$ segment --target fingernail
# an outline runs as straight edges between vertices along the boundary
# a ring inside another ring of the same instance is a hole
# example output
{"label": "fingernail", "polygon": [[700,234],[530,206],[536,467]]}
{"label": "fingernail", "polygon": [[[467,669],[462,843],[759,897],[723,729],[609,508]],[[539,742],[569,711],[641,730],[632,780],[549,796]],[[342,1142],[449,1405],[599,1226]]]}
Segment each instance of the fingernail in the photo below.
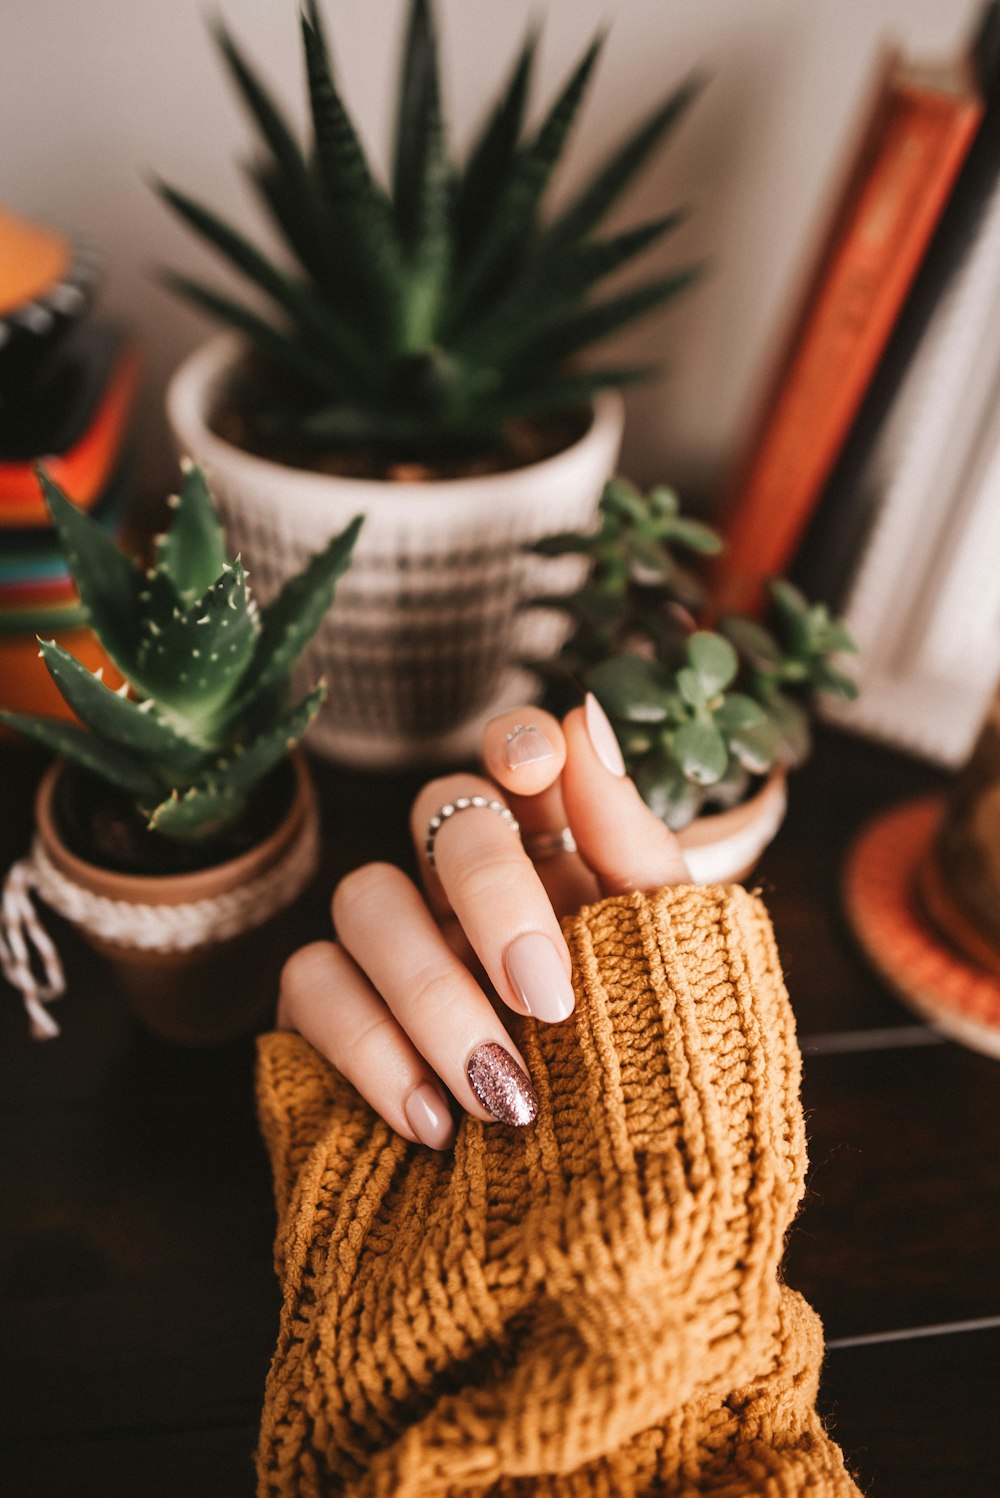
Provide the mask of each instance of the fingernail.
{"label": "fingernail", "polygon": [[622,778],[626,772],[625,762],[613,728],[606,714],[594,694],[588,691],[585,698],[585,722],[592,745],[600,760],[611,773]]}
{"label": "fingernail", "polygon": [[437,1090],[429,1082],[420,1085],[411,1092],[404,1103],[404,1113],[410,1127],[421,1143],[437,1150],[442,1150],[448,1147],[452,1141],[454,1130],[451,1114]]}
{"label": "fingernail", "polygon": [[481,1045],[472,1053],[467,1064],[467,1073],[472,1088],[482,1105],[500,1122],[521,1126],[527,1125],[535,1119],[538,1107],[537,1097],[529,1078],[509,1053],[499,1043],[489,1042]]}
{"label": "fingernail", "polygon": [[504,752],[505,763],[510,770],[551,758],[554,754],[553,746],[544,734],[534,726],[518,724],[507,737]]}
{"label": "fingernail", "polygon": [[507,949],[504,960],[507,974],[528,1015],[549,1023],[555,1023],[565,1019],[574,1011],[575,997],[572,985],[559,954],[552,941],[544,933],[526,933],[515,939]]}

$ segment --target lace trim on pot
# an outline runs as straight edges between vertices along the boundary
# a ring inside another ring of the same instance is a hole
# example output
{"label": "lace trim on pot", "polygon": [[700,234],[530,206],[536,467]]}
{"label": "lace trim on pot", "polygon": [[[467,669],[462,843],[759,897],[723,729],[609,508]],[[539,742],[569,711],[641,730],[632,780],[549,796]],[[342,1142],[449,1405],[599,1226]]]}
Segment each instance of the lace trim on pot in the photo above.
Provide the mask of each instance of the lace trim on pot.
{"label": "lace trim on pot", "polygon": [[169,953],[185,952],[229,939],[259,926],[292,903],[315,874],[319,861],[319,833],[315,820],[307,820],[287,852],[261,876],[235,889],[213,897],[176,905],[131,903],[94,894],[63,874],[53,863],[37,835],[30,853],[9,869],[0,898],[0,969],[8,982],[20,991],[35,1039],[50,1039],[61,1032],[46,1006],[65,993],[65,978],[58,951],[41,923],[32,900],[32,891],[62,917],[92,936],[124,949]]}

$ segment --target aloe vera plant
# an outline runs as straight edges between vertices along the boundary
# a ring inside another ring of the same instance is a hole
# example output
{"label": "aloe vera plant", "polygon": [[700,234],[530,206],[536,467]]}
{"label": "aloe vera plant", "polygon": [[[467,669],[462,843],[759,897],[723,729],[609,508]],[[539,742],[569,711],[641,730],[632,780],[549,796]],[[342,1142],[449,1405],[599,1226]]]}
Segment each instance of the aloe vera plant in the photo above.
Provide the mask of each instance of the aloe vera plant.
{"label": "aloe vera plant", "polygon": [[359,516],[291,579],[267,608],[259,608],[240,560],[227,561],[223,536],[202,471],[187,464],[166,532],[157,539],[154,564],[147,573],[119,550],[94,520],[78,509],[44,473],[40,475],[45,497],[90,623],[106,653],[127,680],[116,692],[53,640],[40,640],[40,654],[55,684],[83,726],[10,712],[0,713],[3,722],[128,794],[156,834],[187,842],[213,839],[241,820],[252,792],[303,735],[325,695],[322,682],[289,707],[290,672],[330,605],[337,579],[347,566],[362,521]]}
{"label": "aloe vera plant", "polygon": [[847,629],[821,604],[810,604],[792,584],[776,579],[770,585],[771,608],[767,624],[739,616],[723,618],[718,631],[697,627],[702,598],[697,576],[679,560],[678,550],[708,556],[721,550],[722,540],[712,528],[683,516],[675,493],[660,486],[645,495],[620,478],[608,482],[601,500],[599,529],[591,534],[568,534],[545,539],[534,548],[543,555],[583,554],[590,558],[589,578],[580,592],[567,598],[538,598],[534,603],[569,611],[575,626],[555,663],[532,663],[549,678],[553,707],[562,708],[568,684],[593,690],[613,723],[629,770],[648,805],[670,826],[679,830],[707,805],[728,806],[741,800],[753,779],[776,766],[801,764],[810,750],[809,705],[815,692],[851,699],[857,684],[837,666],[837,657],[857,649]]}
{"label": "aloe vera plant", "polygon": [[596,390],[640,379],[649,369],[619,366],[579,369],[575,356],[679,292],[696,274],[692,267],[656,276],[595,301],[593,289],[681,223],[679,211],[601,238],[594,233],[699,88],[696,79],[685,80],[631,132],[557,217],[543,218],[544,200],[598,61],[603,38],[592,41],[535,127],[525,123],[538,36],[528,35],[508,80],[460,166],[449,149],[442,108],[435,25],[429,0],[412,0],[399,85],[391,183],[382,184],[370,165],[334,78],[332,58],[315,0],[305,0],[302,28],[313,137],[305,150],[245,55],[221,23],[215,32],[222,56],[265,147],[248,167],[251,184],[292,255],[296,268],[287,271],[206,205],[166,184],[157,184],[165,201],[267,299],[272,315],[185,276],[167,274],[173,288],[249,339],[270,377],[257,386],[247,408],[260,430],[326,446],[369,444],[379,452],[444,454],[501,445],[512,418],[579,406]]}

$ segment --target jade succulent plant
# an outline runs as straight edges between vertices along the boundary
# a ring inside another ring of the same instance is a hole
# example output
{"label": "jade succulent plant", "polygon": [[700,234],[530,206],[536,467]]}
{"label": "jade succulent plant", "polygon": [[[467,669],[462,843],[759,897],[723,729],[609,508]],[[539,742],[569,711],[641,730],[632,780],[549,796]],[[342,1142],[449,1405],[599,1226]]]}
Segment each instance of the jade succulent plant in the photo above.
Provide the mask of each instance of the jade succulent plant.
{"label": "jade succulent plant", "polygon": [[233,37],[219,24],[215,33],[223,58],[265,147],[248,165],[250,181],[292,257],[292,269],[279,264],[210,208],[165,183],[157,186],[167,203],[268,300],[270,313],[189,278],[167,274],[171,286],[248,339],[269,374],[249,404],[258,429],[326,447],[363,444],[400,455],[443,454],[502,446],[508,425],[516,417],[577,407],[596,390],[633,381],[650,371],[632,367],[578,368],[575,356],[682,290],[696,273],[690,268],[656,276],[594,301],[593,289],[675,228],[684,216],[676,211],[601,238],[594,232],[697,92],[697,80],[685,80],[619,143],[596,173],[556,216],[543,217],[543,203],[602,50],[601,35],[585,50],[536,126],[525,123],[538,36],[530,33],[501,92],[461,164],[450,148],[443,116],[434,21],[429,0],[412,0],[398,92],[391,181],[383,184],[372,169],[337,84],[316,0],[305,0],[301,22],[313,137],[305,149]]}
{"label": "jade succulent plant", "polygon": [[535,550],[550,557],[578,553],[590,558],[589,579],[576,595],[532,601],[568,611],[575,627],[555,663],[532,663],[548,677],[553,706],[564,706],[568,685],[593,691],[612,721],[628,767],[648,805],[670,826],[679,830],[705,807],[729,807],[744,797],[754,779],[779,765],[798,766],[810,750],[809,703],[815,692],[850,700],[858,687],[837,665],[837,656],[857,649],[849,633],[824,604],[810,604],[793,585],[778,579],[769,584],[770,606],[766,623],[741,616],[724,616],[715,631],[697,626],[705,602],[696,572],[679,559],[678,552],[706,556],[722,550],[722,540],[712,528],[683,516],[675,492],[659,486],[646,495],[619,477],[607,484],[600,505],[600,526],[593,534],[564,534],[539,542]]}
{"label": "jade succulent plant", "polygon": [[358,517],[291,579],[267,608],[258,607],[239,557],[227,561],[223,535],[202,470],[187,464],[166,532],[157,538],[154,565],[146,572],[120,551],[91,517],[79,510],[43,472],[40,476],[49,510],[93,630],[126,682],[116,692],[53,640],[40,640],[40,653],[52,678],[80,725],[10,712],[0,713],[3,722],[127,794],[156,834],[186,842],[211,841],[239,822],[254,791],[303,735],[325,695],[322,682],[289,707],[290,672],[330,605],[337,579],[347,566],[362,519]]}

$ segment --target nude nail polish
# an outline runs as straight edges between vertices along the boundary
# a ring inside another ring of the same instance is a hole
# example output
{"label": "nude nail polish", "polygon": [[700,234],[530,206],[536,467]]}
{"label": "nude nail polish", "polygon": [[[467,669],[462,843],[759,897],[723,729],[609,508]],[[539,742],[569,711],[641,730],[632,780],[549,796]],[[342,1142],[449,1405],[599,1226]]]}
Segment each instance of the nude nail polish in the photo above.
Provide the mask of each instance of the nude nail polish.
{"label": "nude nail polish", "polygon": [[587,692],[585,699],[585,723],[593,748],[604,766],[613,774],[620,778],[626,774],[626,767],[618,741],[613,728],[601,705],[593,693]]}
{"label": "nude nail polish", "polygon": [[539,932],[528,932],[516,938],[505,951],[504,962],[508,977],[527,1014],[548,1023],[555,1023],[566,1019],[575,1008],[575,996],[571,982],[559,953],[549,937]]}
{"label": "nude nail polish", "polygon": [[538,1101],[530,1079],[506,1049],[496,1042],[487,1042],[476,1048],[467,1062],[467,1073],[472,1088],[482,1105],[500,1122],[520,1126],[528,1125],[536,1118]]}
{"label": "nude nail polish", "polygon": [[504,748],[504,759],[508,768],[512,770],[552,758],[554,754],[553,746],[545,735],[534,726],[519,724],[508,734]]}
{"label": "nude nail polish", "polygon": [[443,1150],[451,1144],[454,1136],[454,1127],[451,1115],[442,1097],[430,1083],[423,1083],[411,1092],[404,1103],[404,1113],[410,1127],[420,1142],[435,1150]]}

